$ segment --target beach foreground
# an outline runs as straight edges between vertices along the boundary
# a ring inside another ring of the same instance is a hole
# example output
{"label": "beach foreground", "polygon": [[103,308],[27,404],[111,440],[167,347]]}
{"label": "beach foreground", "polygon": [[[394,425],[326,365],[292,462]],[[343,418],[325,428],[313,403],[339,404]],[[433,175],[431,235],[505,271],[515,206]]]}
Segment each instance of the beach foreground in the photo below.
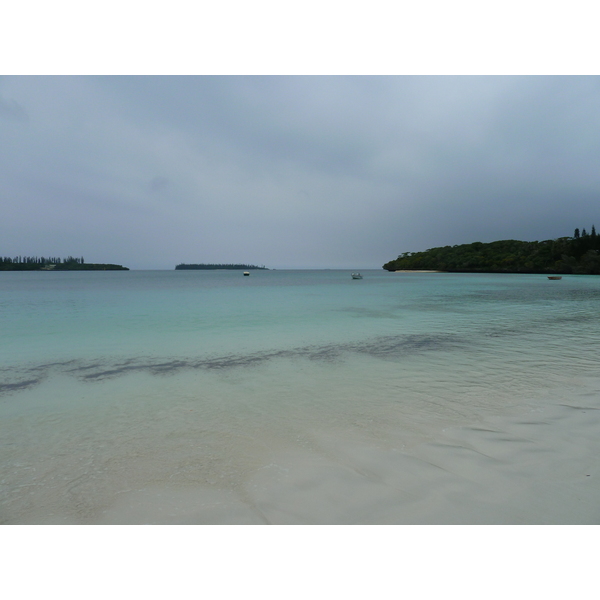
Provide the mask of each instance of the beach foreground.
{"label": "beach foreground", "polygon": [[271,457],[274,461],[259,468],[238,494],[199,488],[152,487],[124,494],[91,522],[104,523],[145,523],[218,524],[229,523],[314,524],[596,524],[600,522],[600,469],[596,457],[600,455],[600,406],[573,406],[566,401],[548,408],[521,410],[461,427],[451,427],[431,434],[432,439],[408,449],[393,449],[362,445],[347,439],[327,437],[315,439],[315,449],[289,451]]}
{"label": "beach foreground", "polygon": [[[29,524],[597,524],[600,520],[600,472],[597,457],[600,453],[600,406],[597,400],[599,382],[587,382],[588,392],[574,402],[568,398],[550,397],[540,403],[517,407],[457,425],[457,419],[403,430],[382,429],[379,441],[359,429],[333,432],[314,428],[300,439],[286,441],[276,437],[250,440],[230,440],[222,456],[196,455],[196,462],[173,441],[143,453],[138,445],[121,446],[117,456],[100,458],[81,440],[68,462],[55,456],[38,463],[37,472],[30,472],[13,501],[3,505],[3,523]],[[197,462],[212,460],[215,464],[208,470]]]}

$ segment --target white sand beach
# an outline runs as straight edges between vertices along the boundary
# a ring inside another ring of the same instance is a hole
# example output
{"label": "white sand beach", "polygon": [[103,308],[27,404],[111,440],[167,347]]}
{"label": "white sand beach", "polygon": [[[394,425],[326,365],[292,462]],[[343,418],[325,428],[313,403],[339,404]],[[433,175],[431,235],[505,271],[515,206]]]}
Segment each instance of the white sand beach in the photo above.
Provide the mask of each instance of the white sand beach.
{"label": "white sand beach", "polygon": [[156,485],[122,494],[92,521],[97,523],[148,524],[456,524],[596,524],[600,522],[600,436],[600,406],[591,393],[588,402],[573,403],[559,397],[551,406],[524,406],[475,422],[430,431],[420,442],[398,431],[396,439],[389,437],[380,445],[346,437],[316,434],[311,447],[282,449],[274,453],[235,490],[218,490],[196,486],[176,488]]}

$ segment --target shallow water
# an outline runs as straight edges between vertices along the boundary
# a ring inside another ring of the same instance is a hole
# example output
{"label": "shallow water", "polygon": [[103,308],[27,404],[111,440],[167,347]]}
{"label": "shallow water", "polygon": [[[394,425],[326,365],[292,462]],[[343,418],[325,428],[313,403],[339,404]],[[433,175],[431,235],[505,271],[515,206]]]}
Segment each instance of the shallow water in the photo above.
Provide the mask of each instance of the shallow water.
{"label": "shallow water", "polygon": [[538,275],[487,275],[363,272],[364,280],[352,280],[348,271],[253,271],[249,278],[236,271],[172,271],[0,273],[0,522],[8,523],[218,523],[598,522],[595,462],[600,402],[598,360],[600,278],[568,276],[557,282]]}

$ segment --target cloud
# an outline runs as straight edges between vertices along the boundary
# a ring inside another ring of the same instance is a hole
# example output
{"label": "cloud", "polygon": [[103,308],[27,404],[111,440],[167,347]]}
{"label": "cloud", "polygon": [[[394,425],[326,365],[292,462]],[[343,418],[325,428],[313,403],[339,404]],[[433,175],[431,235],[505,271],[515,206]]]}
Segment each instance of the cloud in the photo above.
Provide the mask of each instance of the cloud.
{"label": "cloud", "polygon": [[[1,110],[0,181],[8,223],[1,235],[8,254],[65,253],[141,268],[169,268],[181,261],[250,262],[278,267],[293,266],[376,268],[400,253],[436,246],[506,238],[539,239],[569,235],[575,227],[591,228],[600,187],[600,117],[596,110],[600,97],[598,77],[368,77],[4,77]],[[13,126],[24,113],[29,119],[27,128]]]}
{"label": "cloud", "polygon": [[157,192],[161,191],[165,189],[170,185],[170,181],[167,177],[157,176],[150,181],[149,187],[152,192]]}
{"label": "cloud", "polygon": [[0,96],[0,118],[25,123],[29,123],[29,115],[22,105],[12,99],[5,99]]}

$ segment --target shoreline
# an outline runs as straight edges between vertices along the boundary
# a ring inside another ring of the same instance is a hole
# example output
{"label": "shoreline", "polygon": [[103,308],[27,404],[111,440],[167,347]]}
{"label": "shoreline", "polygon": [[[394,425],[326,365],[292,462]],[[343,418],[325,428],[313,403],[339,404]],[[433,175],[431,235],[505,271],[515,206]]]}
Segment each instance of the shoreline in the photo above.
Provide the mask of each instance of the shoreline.
{"label": "shoreline", "polygon": [[433,270],[395,270],[394,273],[442,273],[445,271]]}

